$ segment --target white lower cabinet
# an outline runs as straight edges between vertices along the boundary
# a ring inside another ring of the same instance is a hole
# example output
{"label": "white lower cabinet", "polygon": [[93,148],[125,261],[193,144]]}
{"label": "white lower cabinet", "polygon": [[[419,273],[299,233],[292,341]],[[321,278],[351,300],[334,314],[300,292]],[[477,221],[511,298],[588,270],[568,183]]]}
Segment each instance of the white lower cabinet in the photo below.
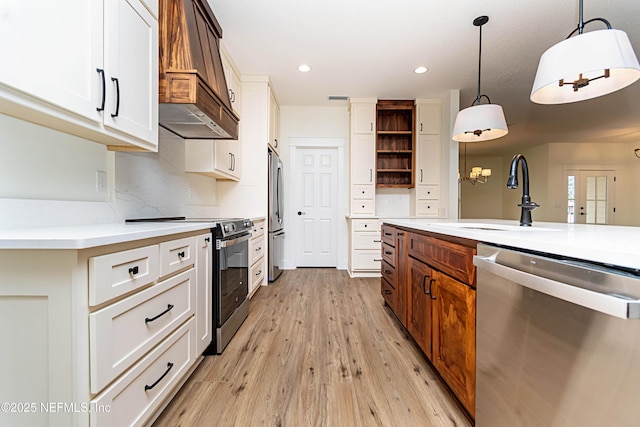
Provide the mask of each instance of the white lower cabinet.
{"label": "white lower cabinet", "polygon": [[249,294],[251,297],[264,282],[266,269],[265,258],[265,250],[266,246],[265,233],[265,218],[259,218],[257,219],[253,219],[254,224],[249,245],[249,263],[250,267],[249,274]]}
{"label": "white lower cabinet", "polygon": [[28,413],[0,412],[0,425],[23,426],[43,425],[68,427],[145,425],[153,420],[158,411],[186,380],[201,358],[202,350],[211,342],[212,332],[211,276],[212,260],[211,232],[203,230],[79,250],[0,250],[0,324],[13,326],[8,333],[3,333],[3,349],[0,353],[0,400],[4,402],[33,402],[38,410]]}
{"label": "white lower cabinet", "polygon": [[381,252],[382,243],[380,231],[381,225],[380,221],[376,218],[366,218],[360,219],[350,218],[350,249],[349,274],[353,277],[379,277],[382,259]]}
{"label": "white lower cabinet", "polygon": [[192,316],[189,321],[176,330],[158,346],[123,375],[112,385],[91,402],[91,425],[96,427],[135,426],[144,424],[170,393],[172,389],[180,383],[180,379],[186,374],[198,355],[196,351],[195,320]]}

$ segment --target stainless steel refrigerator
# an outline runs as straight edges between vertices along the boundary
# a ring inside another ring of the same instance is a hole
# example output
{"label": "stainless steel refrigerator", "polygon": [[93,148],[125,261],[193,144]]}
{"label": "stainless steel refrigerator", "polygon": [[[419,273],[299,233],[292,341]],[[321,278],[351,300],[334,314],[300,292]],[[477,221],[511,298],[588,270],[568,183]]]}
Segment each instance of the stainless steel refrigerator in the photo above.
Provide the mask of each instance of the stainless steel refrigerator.
{"label": "stainless steel refrigerator", "polygon": [[278,278],[282,271],[284,255],[284,238],[285,234],[284,225],[283,180],[283,165],[279,157],[269,149],[268,155],[269,167],[268,185],[269,191],[268,197],[269,201],[268,224],[268,281],[273,282]]}

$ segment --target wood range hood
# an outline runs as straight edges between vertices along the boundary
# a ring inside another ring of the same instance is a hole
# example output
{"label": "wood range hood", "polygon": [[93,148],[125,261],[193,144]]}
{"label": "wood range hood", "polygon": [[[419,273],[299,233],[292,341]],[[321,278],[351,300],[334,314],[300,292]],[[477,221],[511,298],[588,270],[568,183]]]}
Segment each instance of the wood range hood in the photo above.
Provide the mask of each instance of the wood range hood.
{"label": "wood range hood", "polygon": [[238,139],[238,117],[233,113],[219,50],[219,44],[222,37],[222,30],[206,0],[159,0],[159,125],[186,139]]}

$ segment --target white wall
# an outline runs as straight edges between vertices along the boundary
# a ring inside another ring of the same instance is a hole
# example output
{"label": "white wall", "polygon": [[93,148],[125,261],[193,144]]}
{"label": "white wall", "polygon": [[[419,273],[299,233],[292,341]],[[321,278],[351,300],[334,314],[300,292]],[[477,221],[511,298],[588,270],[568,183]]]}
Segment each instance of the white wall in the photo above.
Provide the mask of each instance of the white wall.
{"label": "white wall", "polygon": [[[0,115],[0,149],[3,154],[0,158],[0,227],[59,226],[98,223],[120,222],[129,217],[178,215],[193,216],[217,216],[216,180],[184,172],[184,145],[181,139],[164,130],[160,130],[160,147],[158,153],[109,152],[104,145],[66,134],[4,115]],[[106,189],[96,189],[96,171],[105,172]]]}

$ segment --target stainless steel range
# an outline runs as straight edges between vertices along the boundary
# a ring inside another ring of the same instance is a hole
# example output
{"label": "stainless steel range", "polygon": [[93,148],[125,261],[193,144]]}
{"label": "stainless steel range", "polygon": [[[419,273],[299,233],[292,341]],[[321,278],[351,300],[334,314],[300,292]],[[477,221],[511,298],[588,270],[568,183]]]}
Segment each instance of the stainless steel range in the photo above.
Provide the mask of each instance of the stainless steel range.
{"label": "stainless steel range", "polygon": [[248,245],[253,224],[252,220],[239,218],[225,219],[172,217],[166,218],[154,218],[128,219],[127,222],[215,222],[216,226],[212,230],[215,242],[215,249],[213,253],[213,278],[212,282],[213,292],[213,323],[216,333],[211,345],[205,350],[204,355],[221,354],[248,315],[249,307],[248,289],[249,273]]}

